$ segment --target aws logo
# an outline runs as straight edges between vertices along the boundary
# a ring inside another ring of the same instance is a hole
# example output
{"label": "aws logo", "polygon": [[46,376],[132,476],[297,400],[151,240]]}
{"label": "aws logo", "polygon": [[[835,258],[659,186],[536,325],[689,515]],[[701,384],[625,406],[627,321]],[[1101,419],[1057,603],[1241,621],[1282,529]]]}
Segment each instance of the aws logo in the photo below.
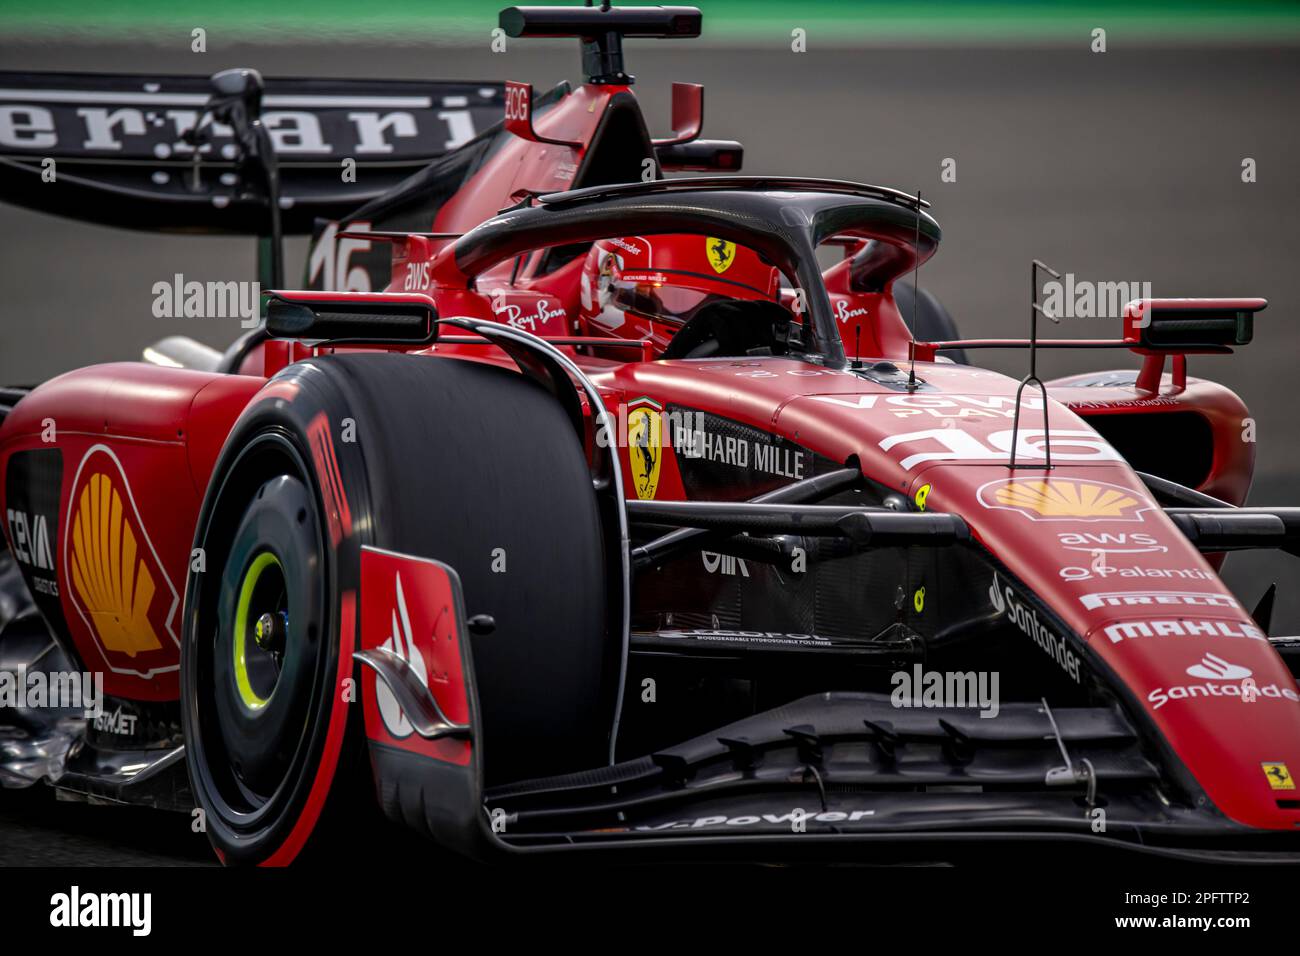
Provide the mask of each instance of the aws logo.
{"label": "aws logo", "polygon": [[721,274],[726,272],[734,262],[736,249],[736,243],[712,237],[706,238],[706,253],[710,264],[717,273]]}
{"label": "aws logo", "polygon": [[1032,520],[1100,520],[1143,521],[1142,512],[1152,506],[1127,489],[1109,483],[1068,478],[1050,478],[1030,479],[1010,478],[987,483],[979,489],[978,499],[985,508],[1015,511]]}
{"label": "aws logo", "polygon": [[627,413],[628,454],[633,483],[639,500],[653,499],[657,492],[662,462],[664,425],[661,406],[647,398],[641,398]]}
{"label": "aws logo", "polygon": [[114,672],[135,674],[147,678],[161,672],[176,669],[176,665],[150,668],[147,661],[168,642],[180,647],[173,625],[179,599],[146,532],[119,459],[106,445],[95,445],[81,461],[71,489],[67,528],[63,544],[65,576],[71,581],[70,600],[98,642],[107,664]]}

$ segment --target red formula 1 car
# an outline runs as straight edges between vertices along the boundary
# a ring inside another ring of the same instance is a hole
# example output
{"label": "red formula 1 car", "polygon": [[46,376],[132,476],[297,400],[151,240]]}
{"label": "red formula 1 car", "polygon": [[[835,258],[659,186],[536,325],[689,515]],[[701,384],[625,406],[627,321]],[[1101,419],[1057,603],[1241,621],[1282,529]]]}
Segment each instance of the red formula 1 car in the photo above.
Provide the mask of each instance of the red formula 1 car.
{"label": "red formula 1 car", "polygon": [[[651,139],[622,66],[622,39],[698,35],[701,16],[690,8],[512,8],[501,15],[509,35],[581,37],[586,84],[536,95],[528,85],[263,82],[251,70],[218,74],[210,94],[179,78],[10,77],[33,151],[5,159],[5,199],[136,226],[260,232],[277,288],[279,233],[315,229],[306,290],[270,292],[265,321],[221,354],[175,337],[150,349],[151,362],[95,365],[4,396],[0,457],[6,537],[0,653],[5,673],[86,672],[103,680],[91,717],[64,701],[6,709],[0,777],[7,786],[44,781],[71,795],[204,812],[209,839],[227,863],[280,863],[352,824],[356,795],[446,846],[476,857],[600,849],[871,859],[895,845],[1054,840],[1210,857],[1300,858],[1298,640],[1270,636],[1267,608],[1247,613],[1216,574],[1228,550],[1300,547],[1300,508],[1244,508],[1254,449],[1239,439],[1245,405],[1224,387],[1187,375],[1186,357],[1247,344],[1262,299],[1134,300],[1113,340],[961,341],[942,306],[915,286],[914,270],[936,252],[941,230],[920,199],[878,186],[815,179],[738,176],[740,145],[700,139],[701,90],[675,85],[673,136]],[[981,347],[1129,349],[1142,369],[1021,383],[967,362]],[[110,163],[73,127],[119,93],[119,104],[91,132],[159,163]],[[371,197],[302,159],[301,145],[359,159]],[[73,163],[57,190],[24,188],[51,152]],[[187,116],[134,124],[160,95]]]}

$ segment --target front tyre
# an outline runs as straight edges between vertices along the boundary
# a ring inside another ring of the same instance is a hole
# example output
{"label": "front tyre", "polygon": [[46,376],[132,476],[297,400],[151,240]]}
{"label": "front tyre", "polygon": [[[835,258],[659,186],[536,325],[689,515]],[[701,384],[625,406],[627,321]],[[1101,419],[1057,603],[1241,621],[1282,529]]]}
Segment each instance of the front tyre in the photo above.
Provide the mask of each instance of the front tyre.
{"label": "front tyre", "polygon": [[205,570],[189,575],[181,672],[183,716],[191,781],[209,838],[224,862],[285,864],[297,855],[320,820],[341,757],[359,748],[359,730],[351,724],[344,680],[352,675],[351,655],[355,630],[355,596],[335,593],[341,556],[330,547],[316,473],[303,439],[290,428],[265,423],[239,431],[240,445],[222,470],[205,505],[206,522],[199,541]]}
{"label": "front tyre", "polygon": [[[387,353],[361,353],[314,359],[291,366],[270,381],[233,428],[209,484],[196,538],[207,568],[188,577],[181,663],[182,710],[191,783],[212,844],[230,863],[284,863],[308,844],[318,848],[355,834],[357,819],[376,810],[361,697],[374,691],[374,677],[355,668],[363,545],[443,562],[458,571],[468,613],[492,615],[496,630],[471,639],[483,739],[475,741],[489,784],[595,766],[605,758],[616,683],[617,647],[607,639],[605,555],[595,492],[580,442],[558,401],[520,374],[461,360]],[[381,775],[384,808],[390,817],[409,822],[419,815],[402,805]]]}

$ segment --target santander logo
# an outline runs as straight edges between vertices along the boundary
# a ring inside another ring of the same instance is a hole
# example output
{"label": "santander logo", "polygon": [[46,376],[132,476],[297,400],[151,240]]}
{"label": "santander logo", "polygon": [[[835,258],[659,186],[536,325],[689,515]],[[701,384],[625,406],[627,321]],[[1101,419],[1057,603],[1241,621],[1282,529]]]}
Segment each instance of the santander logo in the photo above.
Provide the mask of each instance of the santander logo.
{"label": "santander logo", "polygon": [[1233,664],[1211,653],[1206,653],[1200,663],[1188,667],[1186,672],[1191,676],[1209,680],[1239,680],[1252,676],[1253,671],[1249,668]]}
{"label": "santander logo", "polygon": [[[428,686],[427,668],[423,657],[412,637],[412,630],[400,573],[396,577],[396,590],[397,606],[392,613],[392,632],[381,648],[401,658],[411,667],[423,685]],[[388,732],[395,738],[401,739],[410,735],[414,729],[386,684],[376,676],[375,681],[376,700],[381,718]]]}
{"label": "santander logo", "polygon": [[1010,586],[1003,586],[996,572],[988,593],[994,611],[999,615],[1006,614],[1016,626],[1061,667],[1076,683],[1080,682],[1081,660],[1069,646],[1064,638],[1057,635],[1047,626],[1039,621],[1037,613],[1028,605],[1018,600],[1016,594]]}
{"label": "santander logo", "polygon": [[998,614],[1004,613],[1006,606],[999,580],[995,573],[993,581],[989,589],[989,594],[992,606]]}
{"label": "santander logo", "polygon": [[1258,685],[1251,669],[1207,652],[1199,661],[1186,668],[1186,674],[1200,682],[1167,687],[1156,687],[1149,692],[1147,699],[1153,710],[1158,710],[1172,702],[1186,701],[1192,703],[1202,699],[1228,699],[1251,704],[1263,701],[1285,701],[1300,704],[1300,694],[1292,688],[1274,683]]}

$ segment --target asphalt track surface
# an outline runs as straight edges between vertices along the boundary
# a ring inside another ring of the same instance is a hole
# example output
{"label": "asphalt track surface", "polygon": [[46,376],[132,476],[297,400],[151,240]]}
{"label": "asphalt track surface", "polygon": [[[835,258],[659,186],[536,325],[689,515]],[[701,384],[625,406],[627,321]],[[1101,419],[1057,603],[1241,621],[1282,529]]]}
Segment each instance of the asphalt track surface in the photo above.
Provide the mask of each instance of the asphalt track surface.
{"label": "asphalt track surface", "polygon": [[[1300,49],[1256,47],[1128,48],[1114,35],[1104,55],[1078,47],[818,49],[793,54],[783,41],[748,49],[628,42],[628,60],[655,133],[666,132],[671,80],[702,82],[706,88],[706,136],[744,141],[747,172],[829,176],[922,190],[944,230],[942,251],[922,270],[921,281],[943,300],[967,336],[1010,337],[1028,333],[1027,269],[1033,256],[1087,280],[1149,282],[1163,296],[1262,295],[1272,304],[1257,320],[1256,341],[1231,357],[1192,358],[1191,373],[1217,379],[1243,396],[1257,421],[1258,461],[1252,504],[1300,504],[1300,434],[1296,390],[1300,361],[1300,271],[1295,262],[1300,215]],[[189,279],[253,278],[253,248],[245,239],[157,236],[85,225],[0,207],[0,383],[31,383],[87,363],[136,358],[150,341],[179,332],[222,346],[239,331],[226,325],[151,317],[152,284],[179,271]],[[521,79],[543,86],[578,73],[573,43],[512,43],[510,50],[342,45],[230,46],[210,37],[208,54],[190,54],[186,44],[126,46],[23,45],[0,40],[3,68],[207,73],[231,66],[254,66],[266,74],[412,78]],[[31,797],[0,793],[0,864],[208,862],[205,846],[170,818],[131,810],[34,802]],[[1300,574],[1295,561],[1263,553],[1230,557],[1225,579],[1249,608],[1272,580],[1280,585],[1274,633],[1300,633]],[[1039,359],[1044,378],[1096,369],[1098,354],[1053,351]],[[1067,337],[1106,337],[1118,332],[1108,321],[1073,319],[1056,332]],[[1022,353],[984,353],[992,367],[1019,376],[1026,368]],[[290,275],[299,275],[306,245],[299,239],[290,246]],[[1107,353],[1103,367],[1135,367],[1136,357]],[[1257,161],[1258,182],[1241,182],[1242,159]],[[957,182],[940,182],[941,162],[956,159]]]}

